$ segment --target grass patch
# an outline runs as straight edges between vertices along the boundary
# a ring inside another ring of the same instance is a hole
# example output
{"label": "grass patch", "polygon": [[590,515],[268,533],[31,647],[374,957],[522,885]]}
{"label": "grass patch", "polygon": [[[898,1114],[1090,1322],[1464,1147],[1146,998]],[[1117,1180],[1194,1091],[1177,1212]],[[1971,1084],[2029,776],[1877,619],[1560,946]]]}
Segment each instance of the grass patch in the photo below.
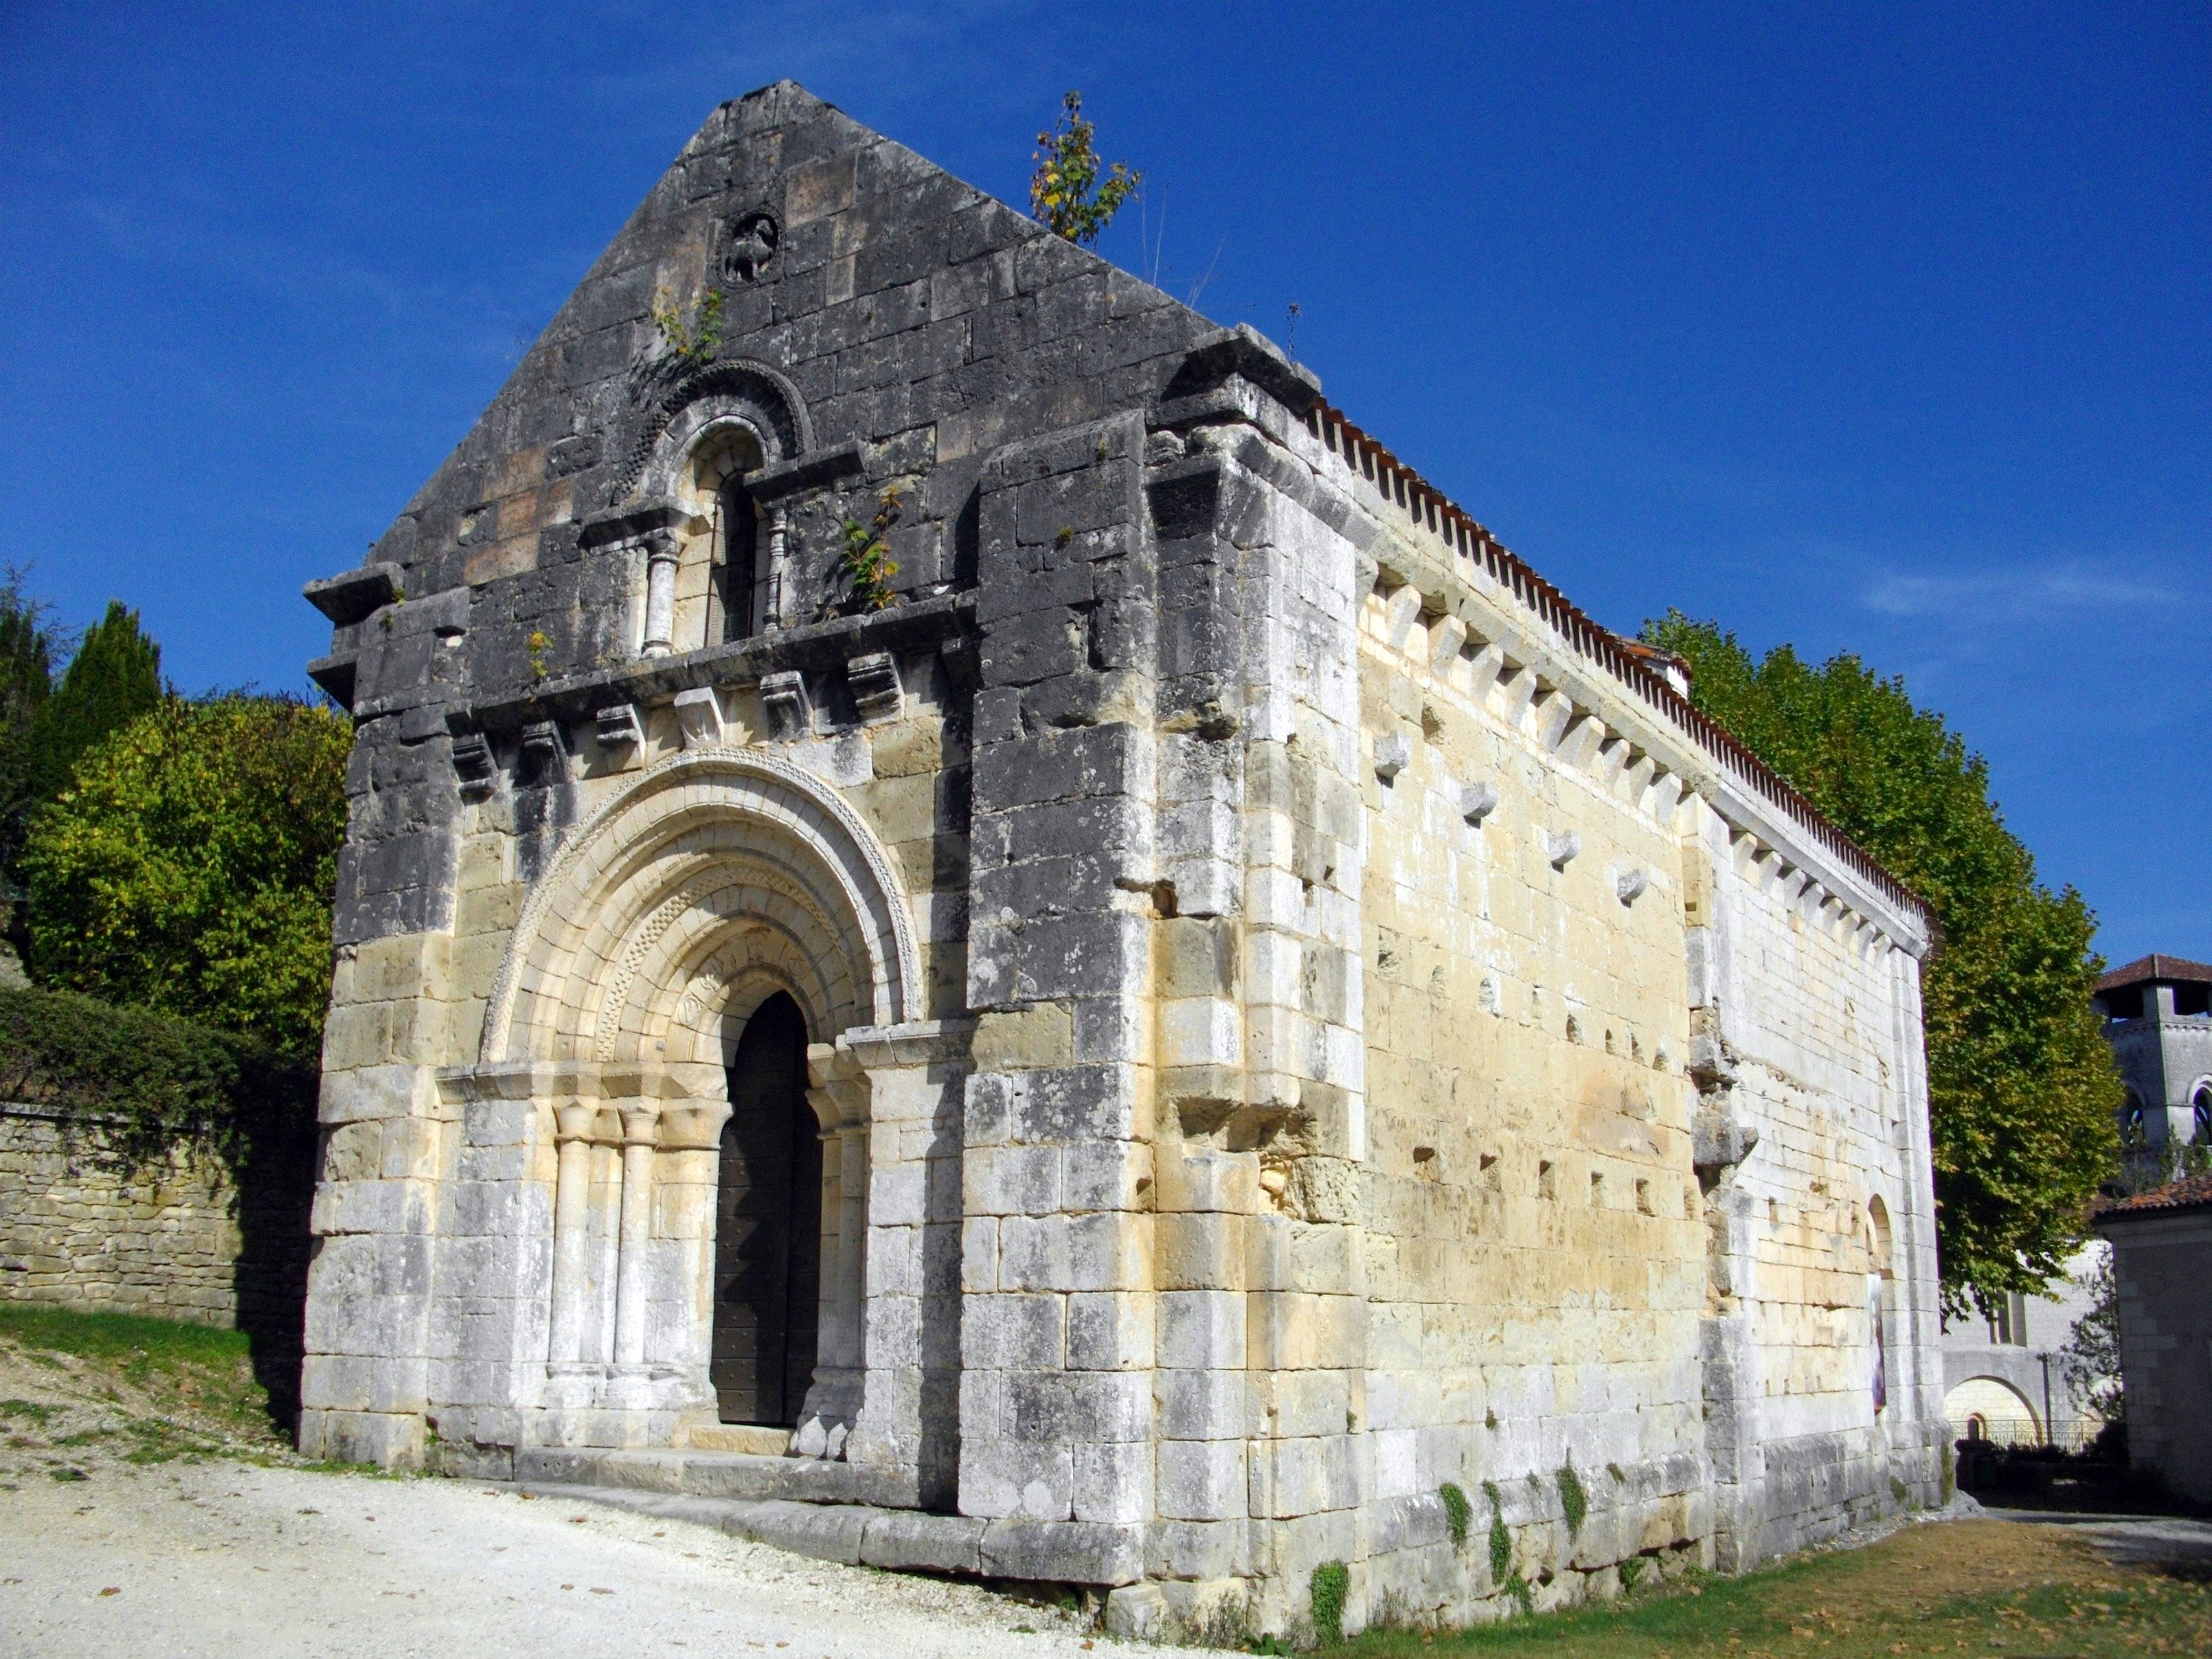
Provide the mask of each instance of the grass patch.
{"label": "grass patch", "polygon": [[2212,1588],[2196,1569],[2116,1569],[2059,1528],[1984,1521],[1913,1527],[1863,1550],[1818,1554],[1733,1580],[1693,1575],[1621,1601],[1440,1635],[1416,1631],[1372,1632],[1330,1650],[1346,1659],[1411,1659],[1413,1655],[1528,1654],[1581,1659],[1896,1659],[1905,1656],[1979,1656],[1985,1659],[2064,1655],[2112,1659],[2128,1654],[2212,1652]]}
{"label": "grass patch", "polygon": [[249,1339],[242,1333],[142,1316],[58,1309],[21,1303],[0,1302],[0,1338],[11,1339],[28,1349],[40,1349],[125,1368],[137,1362],[146,1366],[217,1365],[249,1360]]}
{"label": "grass patch", "polygon": [[[213,1435],[276,1444],[278,1438],[265,1391],[254,1378],[250,1340],[244,1333],[131,1314],[82,1311],[17,1303],[0,1303],[0,1344],[42,1370],[70,1374],[55,1383],[68,1395],[121,1405],[127,1395],[136,1395],[129,1435],[135,1437],[134,1461],[155,1461],[179,1450],[214,1445]],[[0,1403],[0,1420],[27,1426],[46,1425],[58,1409],[51,1404],[12,1400]]]}

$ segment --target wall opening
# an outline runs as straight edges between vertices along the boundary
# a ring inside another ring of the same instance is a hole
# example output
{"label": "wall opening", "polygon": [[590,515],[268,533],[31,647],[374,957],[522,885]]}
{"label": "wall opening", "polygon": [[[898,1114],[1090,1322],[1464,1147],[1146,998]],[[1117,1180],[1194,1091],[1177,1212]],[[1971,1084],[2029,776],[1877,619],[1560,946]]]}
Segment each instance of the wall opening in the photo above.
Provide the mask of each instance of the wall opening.
{"label": "wall opening", "polygon": [[818,1341],[823,1164],[818,1121],[806,1096],[806,1023],[794,1000],[781,992],[763,1003],[747,1022],[728,1071],[732,1114],[722,1133],[716,1206],[715,1279],[710,1372],[722,1421],[795,1427],[814,1373]]}

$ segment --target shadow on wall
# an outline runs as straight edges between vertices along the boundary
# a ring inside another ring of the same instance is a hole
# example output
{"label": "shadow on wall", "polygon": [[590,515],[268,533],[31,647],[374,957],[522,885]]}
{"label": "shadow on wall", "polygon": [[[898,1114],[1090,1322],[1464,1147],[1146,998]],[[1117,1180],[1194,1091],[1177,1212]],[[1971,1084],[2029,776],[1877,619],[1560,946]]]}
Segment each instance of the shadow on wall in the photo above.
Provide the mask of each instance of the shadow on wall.
{"label": "shadow on wall", "polygon": [[311,1112],[273,1115],[253,1128],[247,1152],[233,1169],[240,1249],[233,1271],[237,1328],[248,1337],[255,1379],[267,1392],[272,1419],[287,1435],[296,1433],[300,1405],[307,1271],[313,1254],[310,1218],[319,1158],[319,1131]]}

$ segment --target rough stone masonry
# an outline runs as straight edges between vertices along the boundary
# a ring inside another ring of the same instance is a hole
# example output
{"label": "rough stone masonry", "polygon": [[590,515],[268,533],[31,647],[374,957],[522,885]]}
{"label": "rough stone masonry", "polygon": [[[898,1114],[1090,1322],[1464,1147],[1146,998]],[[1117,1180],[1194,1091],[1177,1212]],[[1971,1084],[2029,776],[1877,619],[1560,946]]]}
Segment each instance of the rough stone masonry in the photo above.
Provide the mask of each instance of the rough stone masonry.
{"label": "rough stone masonry", "polygon": [[318,1455],[523,1476],[623,1479],[803,1504],[939,1565],[1109,1588],[1118,1627],[1293,1624],[1321,1564],[1347,1566],[1347,1626],[1555,1604],[1692,1562],[1735,1567],[1942,1492],[1941,1382],[1918,964],[1930,936],[1920,903],[1687,703],[1672,665],[1601,629],[1323,398],[1318,382],[1248,328],[1226,331],[784,82],[716,110],[364,566],[309,588],[337,628],[314,672],[357,722],[325,1067],[301,1441]]}

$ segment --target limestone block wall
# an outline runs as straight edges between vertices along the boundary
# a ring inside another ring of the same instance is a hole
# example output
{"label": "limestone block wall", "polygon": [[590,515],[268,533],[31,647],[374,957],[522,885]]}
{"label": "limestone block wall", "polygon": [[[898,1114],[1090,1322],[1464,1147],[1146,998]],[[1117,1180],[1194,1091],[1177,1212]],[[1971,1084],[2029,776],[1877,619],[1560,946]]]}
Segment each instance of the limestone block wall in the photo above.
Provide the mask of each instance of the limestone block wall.
{"label": "limestone block wall", "polygon": [[[1364,724],[1378,759],[1364,784],[1372,846],[1363,915],[1367,939],[1369,1400],[1378,1503],[1433,1502],[1445,1482],[1480,1496],[1485,1482],[1558,1504],[1561,1472],[1571,1469],[1599,1508],[1631,1510],[1629,1555],[1695,1545],[1703,1532],[1702,1418],[1696,1331],[1704,1301],[1704,1223],[1692,1163],[1678,838],[1662,816],[1547,758],[1534,736],[1505,722],[1391,635],[1389,604],[1372,592],[1363,608]],[[1411,1559],[1381,1574],[1380,1596],[1429,1612],[1443,1589]],[[1576,1540],[1569,1557],[1609,1567],[1610,1532]],[[1523,1569],[1532,1580],[1568,1565],[1537,1558]],[[1645,882],[1624,901],[1624,877]],[[1469,822],[1468,791],[1485,809]]]}
{"label": "limestone block wall", "polygon": [[231,1183],[221,1164],[175,1155],[160,1168],[125,1178],[100,1159],[96,1145],[70,1144],[53,1115],[30,1107],[0,1104],[0,1298],[88,1310],[144,1314],[229,1328],[239,1323],[237,1266],[243,1249]]}
{"label": "limestone block wall", "polygon": [[2112,1245],[2118,1294],[2121,1361],[2127,1396],[2131,1466],[2163,1481],[2174,1494],[2193,1503],[2212,1502],[2212,1454],[2202,1429],[2212,1404],[2212,1315],[2203,1290],[2208,1267],[2212,1267],[2212,1211],[2201,1177],[2157,1196],[2163,1203],[2112,1207],[2100,1218],[2099,1230]]}

